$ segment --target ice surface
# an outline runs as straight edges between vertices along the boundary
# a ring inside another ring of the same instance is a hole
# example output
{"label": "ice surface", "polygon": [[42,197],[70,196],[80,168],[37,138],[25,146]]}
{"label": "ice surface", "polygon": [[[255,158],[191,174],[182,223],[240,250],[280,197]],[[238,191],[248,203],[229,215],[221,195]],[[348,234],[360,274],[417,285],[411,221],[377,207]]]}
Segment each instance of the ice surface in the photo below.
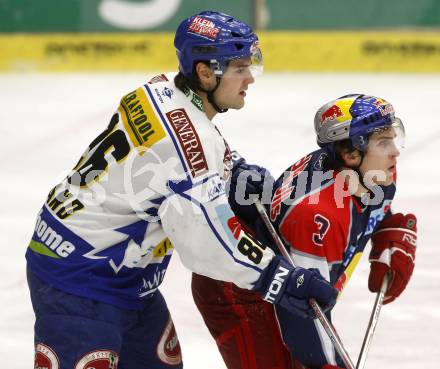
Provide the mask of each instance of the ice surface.
{"label": "ice surface", "polygon": [[[382,97],[392,102],[405,124],[407,135],[407,147],[399,158],[398,190],[394,204],[394,211],[414,212],[419,218],[419,247],[414,275],[408,290],[394,303],[383,307],[380,319],[366,365],[370,369],[393,369],[438,368],[440,364],[440,249],[438,232],[440,201],[438,151],[440,144],[440,75],[356,74],[266,74],[250,87],[245,108],[216,116],[215,121],[232,148],[237,150],[250,162],[256,162],[269,168],[275,176],[301,156],[316,148],[313,132],[313,117],[316,109],[324,102],[348,93],[366,93]],[[36,215],[48,192],[76,162],[91,140],[105,128],[122,95],[144,83],[152,75],[130,74],[37,74],[2,74],[0,78],[0,186],[2,198],[0,205],[0,307],[0,366],[10,369],[32,368],[33,358],[33,328],[34,318],[26,285],[24,254],[32,232]],[[186,369],[225,369],[214,343],[194,306],[190,292],[190,274],[174,256],[162,289],[173,316],[181,343]],[[334,322],[352,358],[356,360],[374,299],[367,289],[368,262],[365,254],[335,310]]]}

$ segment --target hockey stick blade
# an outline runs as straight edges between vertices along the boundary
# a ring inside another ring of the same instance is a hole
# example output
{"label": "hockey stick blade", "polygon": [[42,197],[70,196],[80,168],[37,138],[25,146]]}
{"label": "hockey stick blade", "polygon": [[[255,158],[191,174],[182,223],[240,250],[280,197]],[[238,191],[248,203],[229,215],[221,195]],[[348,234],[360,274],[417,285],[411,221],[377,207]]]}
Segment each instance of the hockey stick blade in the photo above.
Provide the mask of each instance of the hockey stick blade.
{"label": "hockey stick blade", "polygon": [[[309,302],[323,328],[332,342],[335,348],[341,357],[347,369],[355,369],[354,365],[349,355],[331,322],[327,318],[315,299],[311,298]],[[255,205],[267,229],[271,235],[277,247],[281,253],[290,263],[294,268],[295,265],[291,256],[285,247],[280,237],[273,226],[266,212],[266,210],[259,200],[256,200]]]}

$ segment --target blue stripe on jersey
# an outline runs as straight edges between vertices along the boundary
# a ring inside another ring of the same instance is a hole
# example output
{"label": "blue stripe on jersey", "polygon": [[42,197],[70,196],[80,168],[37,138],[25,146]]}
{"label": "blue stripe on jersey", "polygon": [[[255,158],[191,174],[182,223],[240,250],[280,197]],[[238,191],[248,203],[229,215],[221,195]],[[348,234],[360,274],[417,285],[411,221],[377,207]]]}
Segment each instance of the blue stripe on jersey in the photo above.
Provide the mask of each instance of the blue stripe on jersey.
{"label": "blue stripe on jersey", "polygon": [[212,178],[217,177],[219,177],[218,173],[215,173],[208,176],[197,182],[193,183],[190,181],[185,181],[181,180],[177,182],[172,180],[167,182],[167,186],[176,194],[180,194],[205,183]]}
{"label": "blue stripe on jersey", "polygon": [[[190,196],[184,193],[179,194],[184,198],[193,203],[197,205],[201,210],[204,215],[207,222],[213,233],[217,239],[226,251],[233,259],[237,263],[246,267],[251,268],[261,273],[262,269],[259,268],[254,265],[243,262],[235,258],[232,251],[227,244],[221,237],[212,223],[203,204],[202,204]],[[234,216],[231,209],[231,217]]]}
{"label": "blue stripe on jersey", "polygon": [[163,115],[159,107],[156,102],[150,89],[147,85],[142,86],[145,88],[154,106],[156,111],[165,127],[168,133],[172,140],[179,157],[182,165],[184,169],[187,176],[187,180],[191,181],[190,172],[188,167],[187,166],[186,162],[182,156],[181,149],[180,151],[180,146],[176,141],[176,139]]}

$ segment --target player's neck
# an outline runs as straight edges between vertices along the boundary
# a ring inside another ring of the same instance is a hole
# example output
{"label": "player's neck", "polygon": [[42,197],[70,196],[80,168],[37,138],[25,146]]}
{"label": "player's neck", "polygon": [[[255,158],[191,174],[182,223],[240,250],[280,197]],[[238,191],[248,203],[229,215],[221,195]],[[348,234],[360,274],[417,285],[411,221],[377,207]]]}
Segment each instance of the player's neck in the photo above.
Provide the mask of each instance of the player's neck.
{"label": "player's neck", "polygon": [[207,116],[209,120],[212,120],[217,113],[217,112],[210,102],[208,100],[207,95],[206,93],[201,91],[197,91],[197,94],[201,97],[206,116]]}

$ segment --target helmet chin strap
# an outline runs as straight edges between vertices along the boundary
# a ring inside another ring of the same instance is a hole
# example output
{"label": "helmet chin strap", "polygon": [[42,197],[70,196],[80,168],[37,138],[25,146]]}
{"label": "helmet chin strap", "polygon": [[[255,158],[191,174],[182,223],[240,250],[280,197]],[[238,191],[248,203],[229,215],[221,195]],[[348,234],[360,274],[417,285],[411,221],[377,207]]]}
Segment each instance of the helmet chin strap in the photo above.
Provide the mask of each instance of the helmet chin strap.
{"label": "helmet chin strap", "polygon": [[224,109],[219,107],[217,103],[215,102],[214,98],[214,94],[215,92],[218,88],[220,84],[221,80],[221,78],[217,76],[216,79],[216,85],[213,89],[209,91],[202,88],[200,88],[203,92],[207,93],[207,97],[208,101],[218,113],[224,113],[228,111],[228,109]]}
{"label": "helmet chin strap", "polygon": [[365,188],[367,192],[361,197],[362,204],[366,206],[368,204],[364,204],[362,200],[363,196],[364,196],[369,193],[371,193],[371,190],[366,185],[364,181],[364,178],[360,170],[360,166],[362,165],[364,159],[364,155],[365,153],[361,151],[359,151],[361,158],[361,160],[358,166],[352,168],[358,175],[360,184]]}

